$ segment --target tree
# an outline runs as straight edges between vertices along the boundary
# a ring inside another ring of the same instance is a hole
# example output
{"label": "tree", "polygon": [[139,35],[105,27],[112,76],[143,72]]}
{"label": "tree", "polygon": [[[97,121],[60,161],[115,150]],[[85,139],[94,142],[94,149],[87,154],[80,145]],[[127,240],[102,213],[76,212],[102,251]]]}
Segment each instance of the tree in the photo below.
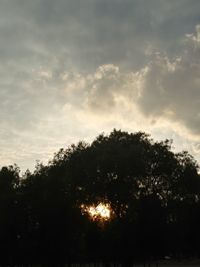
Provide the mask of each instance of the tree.
{"label": "tree", "polygon": [[12,264],[16,256],[16,252],[15,248],[18,242],[19,234],[19,225],[15,223],[17,216],[18,200],[17,191],[19,183],[19,169],[15,164],[14,166],[2,167],[0,171],[0,211],[1,209],[0,218],[0,243],[1,259],[2,263],[7,264]]}
{"label": "tree", "polygon": [[[9,265],[41,264],[45,266],[62,266],[66,263],[102,262],[107,266],[111,263],[120,263],[127,267],[131,266],[135,261],[154,260],[161,258],[165,255],[171,255],[175,257],[192,256],[200,255],[198,243],[200,236],[199,226],[200,218],[200,179],[197,162],[187,152],[175,153],[171,150],[171,140],[156,142],[143,132],[130,133],[114,130],[108,135],[101,134],[90,144],[81,142],[66,149],[61,149],[47,165],[38,163],[33,173],[28,171],[20,178],[20,169],[16,166],[3,167],[0,171],[0,248],[3,255],[0,260],[0,264]],[[99,217],[93,220],[85,208],[99,203],[108,203],[112,211],[110,220],[104,221],[98,221]]]}
{"label": "tree", "polygon": [[[134,254],[136,259],[138,256],[145,257],[149,256],[144,254],[146,245],[146,252],[153,244],[153,250],[150,255],[156,257],[161,257],[165,254],[174,252],[169,249],[168,243],[172,240],[171,233],[167,230],[171,229],[175,222],[169,219],[173,214],[172,206],[177,207],[175,211],[177,216],[180,209],[180,205],[186,205],[189,200],[193,206],[199,195],[199,176],[197,172],[198,167],[196,161],[186,152],[176,154],[171,151],[171,141],[155,142],[146,134],[141,132],[133,134],[114,130],[109,136],[99,135],[91,145],[80,143],[76,146],[72,146],[71,150],[63,151],[61,159],[56,162],[60,165],[64,161],[69,178],[70,189],[78,202],[95,203],[102,201],[110,203],[118,221],[121,221],[119,230],[121,236],[127,236],[127,239],[123,241],[120,249],[122,257],[130,251],[129,256]],[[141,242],[141,251],[139,252],[137,246]],[[132,244],[136,237],[137,243]],[[137,234],[134,233],[137,226]],[[177,246],[181,245],[182,239]],[[134,246],[134,252],[131,250]],[[177,223],[174,228],[178,227]]]}

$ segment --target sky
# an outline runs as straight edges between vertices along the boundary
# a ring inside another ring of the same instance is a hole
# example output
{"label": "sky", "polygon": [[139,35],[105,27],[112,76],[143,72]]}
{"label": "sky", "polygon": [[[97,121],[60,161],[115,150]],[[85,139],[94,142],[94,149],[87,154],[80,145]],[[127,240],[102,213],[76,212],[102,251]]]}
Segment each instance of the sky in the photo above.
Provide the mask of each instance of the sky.
{"label": "sky", "polygon": [[83,140],[90,143],[100,133],[108,134],[115,128],[130,132],[143,131],[150,134],[155,140],[173,139],[173,151],[188,150],[200,164],[200,0],[55,0],[0,0],[0,166],[16,163],[24,171],[28,168],[33,171],[37,159],[46,164],[61,147],[66,148],[71,144]]}

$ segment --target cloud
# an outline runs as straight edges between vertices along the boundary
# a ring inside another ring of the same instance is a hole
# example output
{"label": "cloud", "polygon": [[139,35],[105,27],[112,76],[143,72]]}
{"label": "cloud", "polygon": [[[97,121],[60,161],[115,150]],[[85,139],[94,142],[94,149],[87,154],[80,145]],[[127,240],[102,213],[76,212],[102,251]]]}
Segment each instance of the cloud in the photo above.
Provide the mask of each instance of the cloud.
{"label": "cloud", "polygon": [[174,0],[173,3],[167,1],[159,0],[146,1],[142,0],[108,1],[93,1],[89,0],[83,1],[79,0],[75,1],[53,0],[20,0],[10,1],[0,0],[0,15],[1,19],[0,24],[1,38],[0,43],[1,61],[5,62],[17,62],[26,66],[44,64],[54,66],[56,59],[67,68],[77,68],[82,71],[83,69],[91,71],[102,65],[111,63],[126,68],[136,69],[143,66],[149,61],[145,54],[147,49],[166,51],[172,53],[177,52],[177,44],[179,44],[183,35],[188,32],[191,32],[199,17],[198,11],[200,7],[200,3],[198,0],[184,1]]}
{"label": "cloud", "polygon": [[92,112],[104,115],[111,112],[116,112],[117,109],[121,111],[118,99],[124,99],[129,106],[138,107],[138,113],[140,112],[149,120],[154,121],[161,119],[169,120],[173,123],[178,123],[189,131],[192,135],[200,136],[200,114],[199,110],[200,102],[200,77],[199,79],[200,67],[199,59],[200,51],[200,26],[197,25],[195,34],[186,35],[183,48],[177,57],[171,59],[167,54],[157,53],[153,54],[150,62],[143,68],[136,71],[123,71],[117,66],[112,64],[102,65],[95,71],[84,76],[80,74],[65,80],[66,91],[69,93],[68,98],[71,99],[76,98],[77,103],[85,109],[90,109]]}
{"label": "cloud", "polygon": [[[161,0],[126,0],[122,1],[114,0],[109,1],[87,0],[68,1],[62,0],[18,0],[12,1],[0,0],[0,58],[1,62],[0,71],[0,144],[2,151],[0,158],[1,165],[16,162],[22,167],[33,166],[36,159],[47,160],[52,153],[61,147],[82,139],[90,140],[103,131],[108,132],[115,127],[131,131],[143,130],[152,133],[157,139],[171,137],[175,139],[179,147],[187,148],[198,156],[200,128],[199,119],[199,65],[200,39],[199,18],[200,0],[169,1]],[[196,33],[192,33],[196,24]]]}
{"label": "cloud", "polygon": [[108,65],[104,65],[99,67],[96,71],[91,79],[85,105],[91,109],[96,112],[105,113],[112,111],[115,107],[117,103],[117,98],[121,95],[125,95],[129,93],[130,85],[132,79],[131,74],[124,74],[120,73],[119,69],[120,68],[114,65],[110,64]]}
{"label": "cloud", "polygon": [[102,116],[108,116],[108,113],[116,112],[117,109],[119,113],[122,112],[120,106],[123,101],[127,102],[127,107],[129,104],[133,107],[137,99],[140,92],[141,84],[143,81],[143,77],[146,71],[146,68],[142,69],[138,72],[125,72],[121,70],[118,66],[111,64],[107,64],[98,67],[95,71],[85,74],[86,73],[68,72],[70,73],[65,72],[59,75],[62,81],[58,82],[58,84],[62,84],[60,92],[62,92],[63,99],[65,99],[65,102],[77,107],[84,111],[91,112],[97,115]]}
{"label": "cloud", "polygon": [[171,61],[168,57],[158,53],[148,66],[148,70],[145,76],[141,95],[138,101],[138,105],[141,111],[147,116],[151,116],[155,118],[164,117],[172,121],[178,121],[189,130],[193,134],[200,136],[200,114],[199,110],[200,102],[200,81],[199,77],[200,69],[199,57],[200,53],[200,42],[199,38],[200,28],[198,25],[196,28],[197,34],[187,35],[184,49],[181,56]]}

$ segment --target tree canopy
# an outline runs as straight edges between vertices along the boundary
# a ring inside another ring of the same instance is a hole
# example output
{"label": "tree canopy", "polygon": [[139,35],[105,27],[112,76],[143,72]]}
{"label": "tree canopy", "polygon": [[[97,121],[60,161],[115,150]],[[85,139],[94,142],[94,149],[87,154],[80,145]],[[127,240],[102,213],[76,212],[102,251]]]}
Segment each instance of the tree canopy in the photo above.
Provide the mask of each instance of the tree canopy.
{"label": "tree canopy", "polygon": [[[0,204],[1,208],[0,223],[0,249],[2,253],[0,264],[38,264],[59,266],[65,263],[103,262],[104,264],[117,263],[129,266],[135,261],[161,259],[166,255],[173,257],[200,257],[198,242],[200,235],[200,177],[198,173],[199,167],[194,158],[187,152],[174,153],[171,148],[172,140],[157,142],[144,132],[129,133],[118,130],[114,130],[108,135],[101,134],[90,144],[79,142],[57,152],[49,163],[45,165],[38,163],[33,172],[28,171],[20,177],[20,169],[16,165],[0,168]],[[93,221],[86,207],[96,206],[100,203],[105,203],[110,208],[110,218],[104,221],[97,216]]]}

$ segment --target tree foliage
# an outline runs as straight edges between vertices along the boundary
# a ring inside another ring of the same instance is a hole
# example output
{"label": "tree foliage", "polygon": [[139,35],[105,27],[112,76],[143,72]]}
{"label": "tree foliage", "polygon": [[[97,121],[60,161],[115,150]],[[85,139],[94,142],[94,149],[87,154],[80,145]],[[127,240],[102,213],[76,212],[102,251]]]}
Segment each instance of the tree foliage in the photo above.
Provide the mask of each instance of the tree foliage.
{"label": "tree foliage", "polygon": [[[80,262],[102,262],[106,264],[114,262],[129,266],[135,261],[163,258],[166,254],[177,257],[200,256],[198,242],[200,235],[199,225],[200,221],[200,177],[198,173],[199,167],[193,157],[186,152],[174,153],[171,148],[172,140],[166,140],[158,143],[151,139],[149,135],[141,132],[130,133],[114,130],[108,135],[101,134],[90,144],[81,142],[66,149],[61,149],[46,166],[38,163],[32,173],[28,170],[21,178],[19,169],[16,165],[1,168],[0,173],[0,247],[2,254],[0,264],[37,264],[61,266],[65,263]],[[89,215],[81,209],[83,205],[88,206],[99,202],[108,203],[112,210],[111,219],[102,224],[90,219]]]}

